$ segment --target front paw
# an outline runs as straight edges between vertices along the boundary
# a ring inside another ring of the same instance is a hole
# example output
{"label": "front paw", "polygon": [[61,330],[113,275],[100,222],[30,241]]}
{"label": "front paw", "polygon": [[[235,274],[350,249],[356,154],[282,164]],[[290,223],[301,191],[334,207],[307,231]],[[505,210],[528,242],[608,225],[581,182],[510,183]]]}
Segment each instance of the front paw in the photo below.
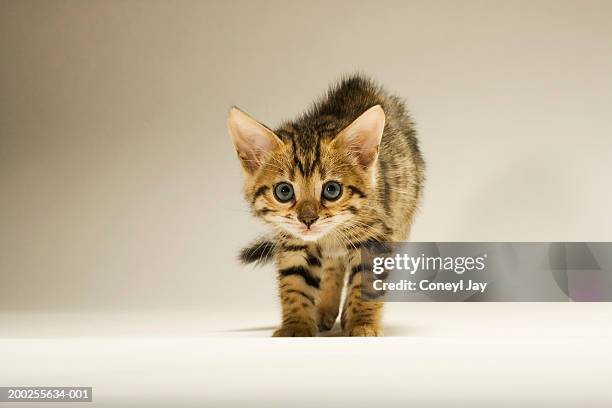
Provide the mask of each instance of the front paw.
{"label": "front paw", "polygon": [[317,335],[317,331],[316,326],[305,323],[296,323],[282,326],[273,333],[273,337],[312,337]]}
{"label": "front paw", "polygon": [[359,337],[373,337],[382,336],[383,334],[382,328],[376,325],[366,324],[361,325],[357,325],[346,329],[344,333],[346,336]]}

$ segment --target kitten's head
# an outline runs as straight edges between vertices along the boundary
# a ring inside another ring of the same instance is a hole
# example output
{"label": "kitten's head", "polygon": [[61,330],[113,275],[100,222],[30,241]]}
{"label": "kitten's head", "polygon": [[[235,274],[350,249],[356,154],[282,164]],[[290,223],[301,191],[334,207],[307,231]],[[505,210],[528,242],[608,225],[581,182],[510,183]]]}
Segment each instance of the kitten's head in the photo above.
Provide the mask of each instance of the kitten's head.
{"label": "kitten's head", "polygon": [[366,211],[369,196],[373,195],[375,179],[375,165],[385,122],[385,115],[380,104],[367,110],[351,123],[342,129],[335,129],[333,120],[323,127],[300,127],[289,124],[282,126],[276,133],[235,107],[229,112],[228,128],[237,152],[245,178],[245,195],[255,215],[274,227],[306,241],[315,241],[334,230],[340,243],[350,237],[350,227],[366,227],[357,215]]}

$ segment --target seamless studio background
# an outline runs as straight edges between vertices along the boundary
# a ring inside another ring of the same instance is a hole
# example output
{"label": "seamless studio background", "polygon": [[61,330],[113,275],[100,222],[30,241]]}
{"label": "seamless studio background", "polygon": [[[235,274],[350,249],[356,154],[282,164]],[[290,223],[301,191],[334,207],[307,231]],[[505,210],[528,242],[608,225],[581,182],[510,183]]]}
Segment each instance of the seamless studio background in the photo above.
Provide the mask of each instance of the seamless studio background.
{"label": "seamless studio background", "polygon": [[249,299],[248,308],[266,310],[276,320],[275,279],[272,269],[241,268],[235,260],[237,250],[261,230],[242,203],[240,170],[225,128],[226,111],[233,103],[271,126],[299,113],[342,74],[360,71],[371,75],[391,90],[405,98],[416,123],[428,169],[425,195],[411,238],[416,241],[604,241],[612,240],[612,191],[608,183],[612,168],[612,49],[612,3],[589,1],[487,2],[483,1],[381,2],[181,1],[0,1],[0,312],[120,312],[132,310],[192,310],[204,316],[246,307],[236,299]]}
{"label": "seamless studio background", "polygon": [[227,110],[235,104],[270,126],[299,113],[344,73],[365,72],[405,99],[416,123],[428,169],[424,198],[411,238],[416,241],[612,241],[612,120],[612,2],[608,1],[138,1],[0,1],[0,385],[93,386],[94,406],[117,407],[353,406],[484,407],[609,407],[612,397],[609,381],[612,303],[395,303],[385,306],[385,338],[269,339],[279,319],[274,269],[239,266],[236,252],[262,229],[243,205],[239,167],[225,126]]}

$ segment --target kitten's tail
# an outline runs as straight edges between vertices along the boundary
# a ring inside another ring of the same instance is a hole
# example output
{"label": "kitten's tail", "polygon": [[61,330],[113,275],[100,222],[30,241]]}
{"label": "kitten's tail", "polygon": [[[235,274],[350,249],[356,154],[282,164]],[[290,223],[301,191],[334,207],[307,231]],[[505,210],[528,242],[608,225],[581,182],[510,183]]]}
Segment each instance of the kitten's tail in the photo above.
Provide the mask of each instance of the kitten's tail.
{"label": "kitten's tail", "polygon": [[264,238],[260,238],[241,250],[239,256],[240,261],[244,264],[254,263],[257,265],[262,265],[272,261],[275,246],[273,242],[269,240]]}

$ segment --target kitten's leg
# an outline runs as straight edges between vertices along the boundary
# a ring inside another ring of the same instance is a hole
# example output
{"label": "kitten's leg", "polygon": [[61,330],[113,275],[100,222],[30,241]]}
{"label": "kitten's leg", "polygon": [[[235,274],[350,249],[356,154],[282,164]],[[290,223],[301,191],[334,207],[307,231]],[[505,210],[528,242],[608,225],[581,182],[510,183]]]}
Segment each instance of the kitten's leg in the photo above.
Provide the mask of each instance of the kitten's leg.
{"label": "kitten's leg", "polygon": [[332,328],[338,316],[344,278],[346,269],[342,262],[338,259],[329,259],[323,261],[322,276],[320,287],[320,296],[318,305],[319,313],[319,330],[326,331]]}
{"label": "kitten's leg", "polygon": [[[361,285],[365,275],[364,270],[367,270],[370,266],[361,263],[361,256],[358,251],[354,251],[349,257],[348,269],[350,274],[347,285],[347,293],[342,311],[341,322],[344,335],[351,336],[382,336],[383,332],[381,320],[382,317],[383,301],[365,300],[362,296]],[[376,296],[372,293],[367,293],[371,296]]]}
{"label": "kitten's leg", "polygon": [[277,255],[277,264],[279,272],[279,283],[282,311],[282,325],[274,332],[273,337],[303,337],[316,336],[318,332],[318,311],[316,306],[319,296],[321,265],[320,259],[315,255],[316,251],[303,245],[287,246],[288,250],[284,250]]}

